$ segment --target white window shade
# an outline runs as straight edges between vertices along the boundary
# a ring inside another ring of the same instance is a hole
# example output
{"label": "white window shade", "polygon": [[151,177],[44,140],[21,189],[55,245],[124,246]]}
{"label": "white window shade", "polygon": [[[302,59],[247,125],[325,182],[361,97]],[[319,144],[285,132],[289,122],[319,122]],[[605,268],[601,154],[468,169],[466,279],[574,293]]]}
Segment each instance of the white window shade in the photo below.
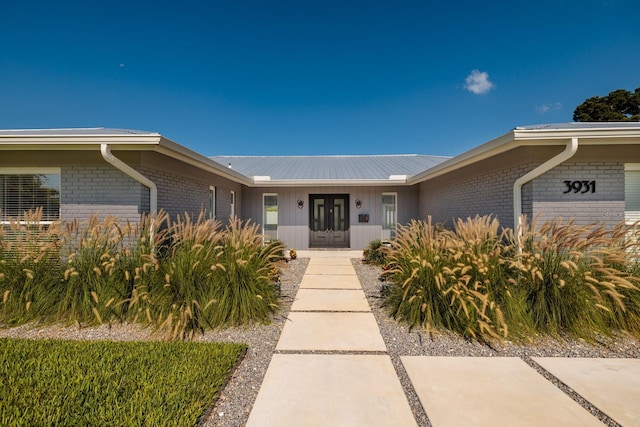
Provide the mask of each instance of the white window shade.
{"label": "white window shade", "polygon": [[627,223],[632,223],[640,220],[640,164],[627,164],[625,167],[625,219]]}
{"label": "white window shade", "polygon": [[0,221],[7,221],[11,218],[22,218],[26,212],[41,208],[43,213],[42,221],[54,221],[60,219],[60,199],[61,181],[60,170],[51,168],[39,169],[8,168],[0,170]]}

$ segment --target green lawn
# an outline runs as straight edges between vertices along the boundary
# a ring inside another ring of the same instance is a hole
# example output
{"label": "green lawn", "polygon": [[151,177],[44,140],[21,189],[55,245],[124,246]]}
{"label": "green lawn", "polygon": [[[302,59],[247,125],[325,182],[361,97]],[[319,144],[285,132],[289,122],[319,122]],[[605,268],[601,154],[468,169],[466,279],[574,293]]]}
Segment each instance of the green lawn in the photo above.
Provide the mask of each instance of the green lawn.
{"label": "green lawn", "polygon": [[0,339],[0,425],[95,425],[108,426],[141,425],[153,426],[166,425],[194,425],[211,405],[247,346],[239,344],[179,342],[121,342]]}

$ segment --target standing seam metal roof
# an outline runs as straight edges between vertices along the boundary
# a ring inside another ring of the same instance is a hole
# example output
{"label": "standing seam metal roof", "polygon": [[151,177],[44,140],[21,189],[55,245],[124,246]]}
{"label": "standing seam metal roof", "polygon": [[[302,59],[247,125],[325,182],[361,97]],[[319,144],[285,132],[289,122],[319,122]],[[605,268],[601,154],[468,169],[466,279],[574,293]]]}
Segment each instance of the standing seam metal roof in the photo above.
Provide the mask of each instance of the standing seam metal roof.
{"label": "standing seam metal roof", "polygon": [[268,176],[273,180],[388,180],[390,175],[404,175],[411,176],[422,172],[450,158],[449,157],[409,154],[411,155],[336,156],[212,156],[211,159],[225,166],[231,165],[232,169],[248,177],[263,176]]}

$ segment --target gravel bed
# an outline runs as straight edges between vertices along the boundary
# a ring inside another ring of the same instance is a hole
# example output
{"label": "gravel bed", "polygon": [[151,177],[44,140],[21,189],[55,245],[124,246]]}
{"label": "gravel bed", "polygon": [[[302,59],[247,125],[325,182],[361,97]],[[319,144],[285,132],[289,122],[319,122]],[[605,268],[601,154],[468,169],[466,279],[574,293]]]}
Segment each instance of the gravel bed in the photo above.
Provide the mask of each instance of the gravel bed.
{"label": "gravel bed", "polygon": [[365,264],[360,260],[354,258],[352,261],[375,317],[395,368],[417,422],[422,426],[432,426],[411,384],[407,374],[400,360],[400,356],[416,356],[420,355],[460,357],[519,357],[543,375],[608,426],[615,427],[620,426],[532,360],[532,357],[640,358],[640,341],[626,336],[620,336],[613,338],[603,338],[597,343],[589,343],[583,340],[570,339],[560,340],[547,337],[537,337],[535,343],[524,345],[508,342],[498,345],[494,344],[490,347],[474,341],[467,340],[457,335],[444,332],[430,335],[418,328],[412,329],[391,319],[382,305],[382,299],[380,293],[382,283],[379,279],[382,270],[378,267]]}

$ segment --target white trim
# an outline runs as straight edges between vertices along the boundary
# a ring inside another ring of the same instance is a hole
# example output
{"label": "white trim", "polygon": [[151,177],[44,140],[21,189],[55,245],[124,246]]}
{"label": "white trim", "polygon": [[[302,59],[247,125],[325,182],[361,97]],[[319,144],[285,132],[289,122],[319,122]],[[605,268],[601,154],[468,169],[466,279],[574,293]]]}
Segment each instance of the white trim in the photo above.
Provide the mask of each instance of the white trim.
{"label": "white trim", "polygon": [[61,167],[0,167],[0,174],[6,175],[13,174],[17,175],[40,174],[61,174]]}
{"label": "white trim", "polygon": [[232,190],[231,192],[230,190],[230,218],[234,218],[236,215],[236,211],[235,207],[236,203],[236,192]]}
{"label": "white trim", "polygon": [[280,213],[279,206],[278,193],[262,193],[262,204],[261,217],[263,240],[266,235],[265,230],[266,212],[265,208],[266,208],[265,198],[268,196],[275,196],[277,201],[276,207],[278,207],[278,217],[276,217],[276,235],[275,237],[277,240],[278,236],[279,214]]}
{"label": "white trim", "polygon": [[[50,220],[38,221],[38,224],[48,225],[61,219],[62,209],[62,175],[60,167],[0,167],[0,175],[36,175],[40,174],[47,175],[58,175],[60,180],[60,186],[58,189],[58,194],[60,198],[60,204],[58,208],[58,215],[56,220]],[[11,223],[11,221],[3,220],[0,219],[0,225],[6,225]],[[28,224],[31,222],[25,221],[19,221],[20,224]]]}
{"label": "white trim", "polygon": [[214,186],[209,186],[209,199],[210,197],[209,204],[208,208],[209,210],[209,218],[215,221],[216,219],[216,187]]}
{"label": "white trim", "polygon": [[625,163],[624,168],[625,166],[625,171],[640,171],[640,163]]}
{"label": "white trim", "polygon": [[[385,230],[391,230],[396,228],[397,227],[398,217],[398,197],[397,192],[382,192],[381,194],[381,198],[382,216],[383,214],[382,221],[382,229]],[[384,196],[394,196],[394,227],[385,228],[384,208],[384,204],[383,200]]]}

